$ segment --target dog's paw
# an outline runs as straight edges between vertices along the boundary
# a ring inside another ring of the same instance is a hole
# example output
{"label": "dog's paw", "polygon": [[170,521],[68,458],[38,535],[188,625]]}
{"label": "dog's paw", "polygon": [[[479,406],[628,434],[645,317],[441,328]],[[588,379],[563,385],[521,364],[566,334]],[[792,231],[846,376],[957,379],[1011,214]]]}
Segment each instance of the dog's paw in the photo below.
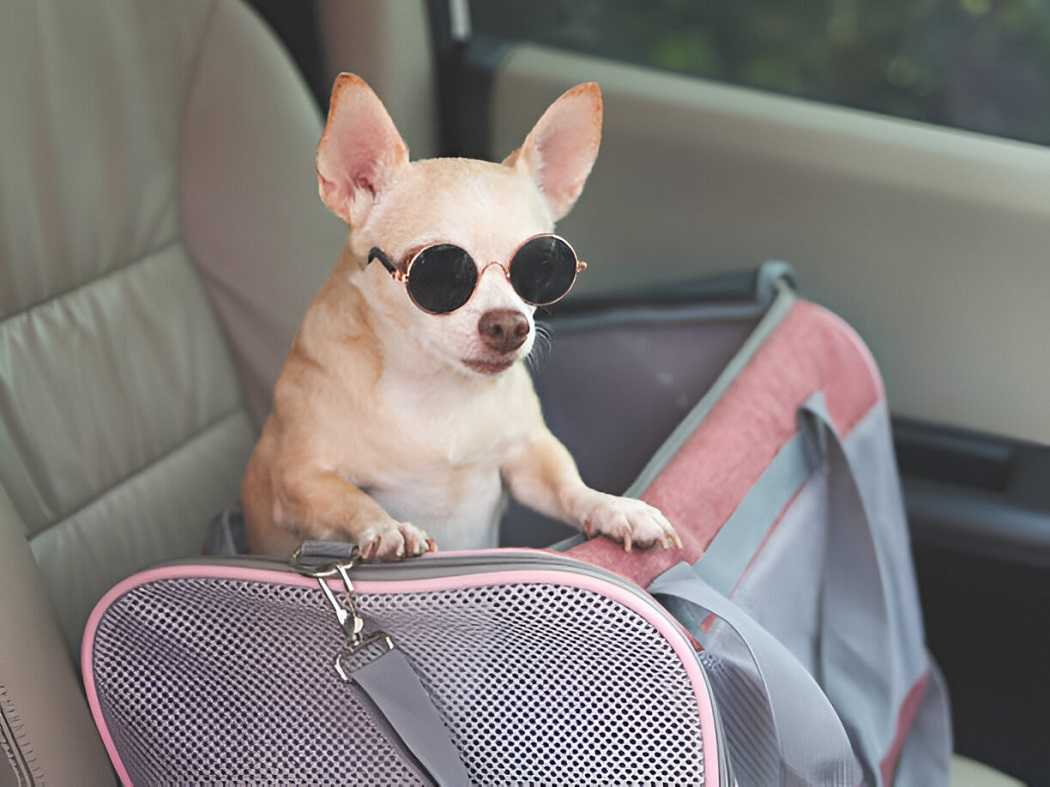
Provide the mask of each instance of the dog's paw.
{"label": "dog's paw", "polygon": [[580,522],[581,529],[590,537],[602,534],[622,543],[626,551],[631,551],[634,546],[640,547],[681,548],[681,540],[669,521],[658,509],[638,499],[619,497],[598,492],[590,491],[592,496],[584,506],[584,512]]}
{"label": "dog's paw", "polygon": [[361,556],[365,560],[391,561],[420,555],[430,551],[436,551],[437,546],[425,531],[411,524],[388,519],[387,521],[371,525],[364,530],[356,540]]}

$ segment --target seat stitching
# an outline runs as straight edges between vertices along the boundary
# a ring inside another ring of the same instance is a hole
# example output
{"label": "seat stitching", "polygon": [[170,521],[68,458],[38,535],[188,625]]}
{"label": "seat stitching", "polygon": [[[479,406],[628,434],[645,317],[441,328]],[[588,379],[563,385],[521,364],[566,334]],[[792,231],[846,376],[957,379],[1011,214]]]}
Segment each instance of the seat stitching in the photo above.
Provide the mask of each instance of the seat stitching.
{"label": "seat stitching", "polygon": [[0,326],[10,321],[24,316],[33,311],[77,293],[94,285],[112,278],[121,273],[152,260],[176,245],[181,245],[181,237],[177,237],[160,245],[144,254],[132,260],[98,276],[24,307],[8,315],[0,316]]}
{"label": "seat stitching", "polygon": [[4,684],[0,683],[0,752],[7,754],[5,758],[21,784],[33,785],[37,781],[43,783],[44,777],[23,723],[17,712],[14,702]]}
{"label": "seat stitching", "polygon": [[206,436],[210,432],[236,416],[245,414],[243,405],[239,403],[236,407],[228,410],[188,436],[187,438],[97,494],[71,512],[65,514],[59,519],[48,524],[29,537],[30,543],[56,527],[71,520],[119,489],[131,483],[158,465]]}

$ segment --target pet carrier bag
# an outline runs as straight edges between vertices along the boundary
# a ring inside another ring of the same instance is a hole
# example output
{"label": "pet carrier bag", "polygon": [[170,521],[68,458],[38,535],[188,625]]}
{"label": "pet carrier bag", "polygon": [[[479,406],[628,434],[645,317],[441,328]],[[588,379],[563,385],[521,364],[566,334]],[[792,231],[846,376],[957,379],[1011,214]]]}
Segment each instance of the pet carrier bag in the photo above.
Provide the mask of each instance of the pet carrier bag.
{"label": "pet carrier bag", "polygon": [[[167,564],[126,579],[99,601],[85,632],[81,661],[89,704],[123,783],[690,785],[946,785],[950,739],[944,686],[925,646],[882,384],[868,352],[844,322],[796,296],[788,267],[770,262],[752,276],[730,278],[628,303],[586,302],[555,320],[555,347],[534,375],[549,424],[575,455],[588,484],[643,497],[670,516],[685,544],[681,551],[626,551],[608,540],[571,538],[545,549],[517,547],[430,555],[394,564],[358,564],[349,545],[306,542],[291,565],[236,555],[238,519],[229,513],[213,531],[213,549],[226,555]],[[517,508],[505,521],[505,542],[550,544],[558,531]]]}

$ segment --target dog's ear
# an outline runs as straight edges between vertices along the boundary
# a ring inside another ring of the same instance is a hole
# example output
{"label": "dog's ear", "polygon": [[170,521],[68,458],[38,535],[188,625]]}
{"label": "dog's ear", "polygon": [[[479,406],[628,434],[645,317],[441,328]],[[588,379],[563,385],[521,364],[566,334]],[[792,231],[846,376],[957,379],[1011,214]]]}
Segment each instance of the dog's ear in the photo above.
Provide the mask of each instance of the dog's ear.
{"label": "dog's ear", "polygon": [[543,194],[555,222],[569,212],[579,196],[596,159],[601,139],[603,104],[601,91],[597,83],[590,82],[575,86],[564,93],[548,108],[526,138],[522,146],[505,159],[503,163],[526,172],[535,182]]}
{"label": "dog's ear", "polygon": [[316,154],[316,168],[321,199],[337,215],[352,227],[360,227],[377,197],[390,183],[399,170],[408,163],[408,149],[383,105],[372,89],[359,76],[342,72],[335,80],[331,96],[327,121]]}

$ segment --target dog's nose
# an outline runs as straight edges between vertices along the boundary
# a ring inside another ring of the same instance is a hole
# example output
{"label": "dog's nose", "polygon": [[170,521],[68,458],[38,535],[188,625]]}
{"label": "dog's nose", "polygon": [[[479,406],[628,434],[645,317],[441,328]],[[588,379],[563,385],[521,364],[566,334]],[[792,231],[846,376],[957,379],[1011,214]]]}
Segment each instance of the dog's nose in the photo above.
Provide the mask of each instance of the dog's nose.
{"label": "dog's nose", "polygon": [[511,309],[499,309],[486,312],[481,316],[478,325],[478,331],[483,341],[488,348],[501,353],[508,353],[520,347],[525,341],[529,333],[530,327],[527,317],[519,311]]}

